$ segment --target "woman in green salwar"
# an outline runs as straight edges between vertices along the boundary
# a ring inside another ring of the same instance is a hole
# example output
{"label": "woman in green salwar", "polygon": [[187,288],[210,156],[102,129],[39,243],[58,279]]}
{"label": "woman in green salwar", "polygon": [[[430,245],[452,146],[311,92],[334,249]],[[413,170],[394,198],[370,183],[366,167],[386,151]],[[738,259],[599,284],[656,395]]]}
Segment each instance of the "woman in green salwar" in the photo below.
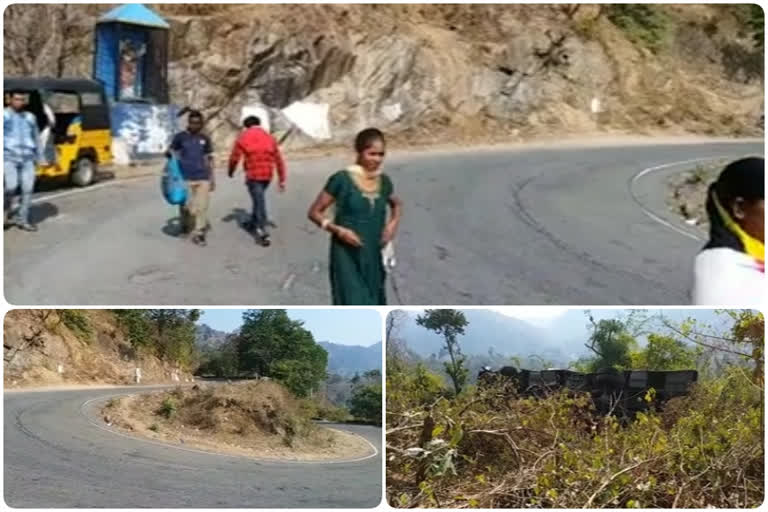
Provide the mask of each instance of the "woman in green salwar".
{"label": "woman in green salwar", "polygon": [[[401,215],[401,204],[394,194],[391,179],[380,171],[385,154],[385,141],[382,132],[373,127],[359,133],[355,139],[356,163],[332,175],[310,208],[309,219],[332,235],[330,253],[330,277],[333,300],[333,305],[386,305],[385,272],[381,249],[393,240],[397,231]],[[335,217],[332,221],[325,217],[325,212],[335,204]],[[388,218],[388,208],[392,212]]]}

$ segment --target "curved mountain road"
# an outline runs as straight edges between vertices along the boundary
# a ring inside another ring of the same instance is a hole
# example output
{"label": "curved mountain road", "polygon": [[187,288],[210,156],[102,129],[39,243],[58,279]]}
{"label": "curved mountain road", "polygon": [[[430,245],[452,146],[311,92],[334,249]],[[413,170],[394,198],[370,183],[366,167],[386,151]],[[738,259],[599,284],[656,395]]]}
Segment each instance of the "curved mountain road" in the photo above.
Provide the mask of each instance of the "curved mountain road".
{"label": "curved mountain road", "polygon": [[125,436],[95,426],[91,421],[99,417],[94,399],[135,392],[136,388],[66,391],[10,392],[4,393],[4,498],[7,505],[18,508],[122,508],[129,507],[176,508],[218,508],[237,507],[260,508],[371,508],[380,504],[382,493],[381,428],[362,426],[334,425],[365,437],[379,452],[376,456],[354,462],[319,463],[275,462],[197,452]]}
{"label": "curved mountain road", "polygon": [[[632,181],[643,169],[679,162],[763,153],[763,142],[656,142],[601,144],[599,140],[587,145],[541,146],[393,154],[386,166],[404,203],[404,217],[397,243],[398,262],[394,281],[399,293],[390,293],[390,303],[459,305],[572,304],[636,305],[688,304],[692,261],[703,242],[694,234],[687,236],[647,214],[655,208],[665,215],[663,173],[676,170],[674,165]],[[175,210],[163,203],[156,178],[119,182],[96,189],[37,198],[36,215],[42,220],[38,234],[7,231],[5,238],[5,296],[12,304],[231,305],[322,305],[330,302],[327,272],[328,239],[305,220],[306,209],[328,175],[345,164],[341,159],[325,158],[289,163],[289,191],[284,195],[269,191],[269,208],[279,224],[270,249],[260,248],[235,222],[251,207],[242,181],[219,176],[210,211],[213,228],[207,248],[198,248],[173,236]]]}

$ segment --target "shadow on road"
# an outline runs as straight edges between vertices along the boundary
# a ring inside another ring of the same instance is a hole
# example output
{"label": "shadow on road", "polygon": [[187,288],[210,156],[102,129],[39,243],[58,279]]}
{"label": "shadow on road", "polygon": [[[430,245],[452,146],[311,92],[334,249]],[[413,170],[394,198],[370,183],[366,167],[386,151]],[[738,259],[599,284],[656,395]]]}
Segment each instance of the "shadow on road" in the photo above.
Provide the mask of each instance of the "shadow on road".
{"label": "shadow on road", "polygon": [[113,180],[116,178],[116,173],[112,171],[105,171],[99,170],[96,174],[94,179],[94,183],[100,183]]}
{"label": "shadow on road", "polygon": [[59,214],[59,210],[57,206],[51,203],[44,202],[30,205],[29,216],[30,222],[34,225],[42,223],[50,218],[55,217]]}
{"label": "shadow on road", "polygon": [[[41,224],[50,218],[55,217],[59,214],[59,210],[57,206],[51,203],[45,202],[39,203],[31,204],[29,210],[29,222],[33,225]],[[4,231],[11,229],[10,225],[4,226]],[[14,211],[18,211],[18,204],[14,209]]]}
{"label": "shadow on road", "polygon": [[257,241],[258,240],[254,233],[250,230],[246,224],[250,220],[251,214],[242,208],[234,208],[232,212],[221,218],[222,222],[229,223],[235,223],[239,228]]}
{"label": "shadow on road", "polygon": [[162,233],[168,236],[175,238],[180,238],[183,236],[183,232],[181,219],[178,215],[167,220],[165,225],[161,229]]}

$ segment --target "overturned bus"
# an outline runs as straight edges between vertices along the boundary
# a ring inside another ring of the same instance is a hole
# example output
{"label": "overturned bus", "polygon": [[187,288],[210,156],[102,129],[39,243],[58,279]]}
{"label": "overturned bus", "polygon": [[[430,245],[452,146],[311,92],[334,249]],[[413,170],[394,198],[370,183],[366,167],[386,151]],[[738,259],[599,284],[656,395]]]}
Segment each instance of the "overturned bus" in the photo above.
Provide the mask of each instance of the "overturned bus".
{"label": "overturned bus", "polygon": [[[663,371],[631,370],[620,371],[612,368],[602,369],[593,373],[583,373],[565,369],[527,370],[507,366],[495,371],[487,367],[483,368],[478,375],[478,385],[486,387],[495,384],[510,385],[518,395],[526,397],[534,396],[541,397],[553,392],[564,389],[572,391],[589,393],[597,411],[602,414],[616,413],[632,415],[636,412],[659,406],[671,398],[687,395],[699,376],[696,370]],[[649,395],[651,388],[655,392]]]}

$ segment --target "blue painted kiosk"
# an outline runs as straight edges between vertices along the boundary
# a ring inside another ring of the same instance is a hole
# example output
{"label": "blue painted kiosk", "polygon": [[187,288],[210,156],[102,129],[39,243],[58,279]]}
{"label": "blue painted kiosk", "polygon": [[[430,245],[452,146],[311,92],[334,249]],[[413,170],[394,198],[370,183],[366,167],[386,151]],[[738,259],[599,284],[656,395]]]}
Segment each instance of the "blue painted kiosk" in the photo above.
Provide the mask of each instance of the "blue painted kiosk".
{"label": "blue painted kiosk", "polygon": [[95,33],[95,49],[93,61],[93,77],[104,85],[111,108],[112,132],[114,140],[113,149],[116,163],[130,163],[143,159],[157,157],[165,151],[175,130],[177,107],[171,105],[169,99],[168,70],[169,24],[153,10],[141,4],[124,4],[109,11],[97,21]]}

